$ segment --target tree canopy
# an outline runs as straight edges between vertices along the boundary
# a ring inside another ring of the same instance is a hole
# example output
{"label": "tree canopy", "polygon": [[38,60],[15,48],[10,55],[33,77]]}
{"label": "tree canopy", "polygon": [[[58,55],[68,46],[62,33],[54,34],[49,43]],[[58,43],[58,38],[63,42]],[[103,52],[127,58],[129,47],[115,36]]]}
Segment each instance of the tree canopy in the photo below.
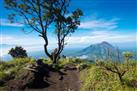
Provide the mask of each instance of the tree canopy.
{"label": "tree canopy", "polygon": [[[12,10],[11,14],[9,14],[9,20],[12,22],[14,22],[18,17],[23,18],[24,21],[17,20],[19,21],[27,26],[31,27],[33,30],[34,31],[38,32],[40,37],[41,37],[44,39],[45,43],[44,47],[46,55],[55,63],[58,60],[61,53],[64,48],[65,44],[65,38],[75,32],[75,31],[78,27],[80,24],[80,18],[83,14],[81,10],[79,9],[77,9],[71,13],[68,11],[69,3],[70,5],[70,0],[5,0],[5,7],[10,10]],[[54,25],[55,28],[54,31],[56,35],[57,39],[58,46],[56,47],[52,53],[49,53],[48,50],[48,46],[49,42],[48,39],[49,39],[47,35],[48,35],[47,31],[51,29],[49,27],[50,25]]]}
{"label": "tree canopy", "polygon": [[8,54],[9,54],[14,58],[23,58],[28,57],[26,50],[24,49],[20,46],[15,46],[17,47],[13,48],[10,49]]}

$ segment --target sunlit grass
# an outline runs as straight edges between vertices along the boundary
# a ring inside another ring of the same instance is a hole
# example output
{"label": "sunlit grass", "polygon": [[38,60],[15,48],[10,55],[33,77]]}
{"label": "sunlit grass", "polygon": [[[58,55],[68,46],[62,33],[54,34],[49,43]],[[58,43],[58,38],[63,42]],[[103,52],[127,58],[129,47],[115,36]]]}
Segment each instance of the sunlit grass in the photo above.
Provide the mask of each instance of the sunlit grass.
{"label": "sunlit grass", "polygon": [[[83,60],[75,58],[62,58],[62,60],[61,58],[56,66],[55,64],[55,68],[58,70],[62,69],[65,65],[70,64],[75,64],[78,69],[80,72],[81,87],[81,91],[137,91],[137,61],[130,61],[128,66],[128,70],[124,76],[123,78],[124,82],[124,85],[121,85],[119,79],[117,75],[113,73],[106,70],[101,69],[96,63],[92,63],[87,61],[88,60]],[[14,79],[20,71],[21,70],[28,65],[34,65],[36,60],[32,58],[18,58],[5,62],[1,61],[0,64],[0,89],[4,89],[3,86],[7,86],[4,84],[10,80],[10,79]],[[49,59],[42,58],[43,62],[50,65],[52,64],[52,61]],[[126,66],[125,65],[121,63],[120,63],[116,65],[121,69],[124,69],[122,68]],[[111,62],[102,62],[105,64],[109,66],[111,66]]]}
{"label": "sunlit grass", "polygon": [[[109,72],[105,70],[99,69],[101,68],[95,65],[93,65],[89,68],[82,71],[81,70],[80,76],[82,83],[81,87],[81,91],[137,91],[137,66],[136,62],[130,62],[133,64],[129,64],[129,69],[125,75],[124,76],[124,85],[121,85],[117,75],[111,72]],[[123,66],[120,65],[122,64],[119,64],[117,65],[121,67],[121,70]]]}

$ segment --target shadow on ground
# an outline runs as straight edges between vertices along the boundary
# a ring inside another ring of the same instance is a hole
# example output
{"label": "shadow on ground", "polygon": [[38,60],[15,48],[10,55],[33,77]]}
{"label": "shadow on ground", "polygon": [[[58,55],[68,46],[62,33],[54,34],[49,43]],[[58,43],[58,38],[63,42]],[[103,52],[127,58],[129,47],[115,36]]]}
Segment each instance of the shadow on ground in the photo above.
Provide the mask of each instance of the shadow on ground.
{"label": "shadow on ground", "polygon": [[15,79],[10,81],[8,84],[9,91],[79,91],[79,73],[74,64],[70,64],[66,65],[62,71],[59,71],[53,68],[52,67],[52,66],[39,62],[39,63],[36,64],[38,65],[34,65],[26,68],[22,70],[18,77],[18,78]]}

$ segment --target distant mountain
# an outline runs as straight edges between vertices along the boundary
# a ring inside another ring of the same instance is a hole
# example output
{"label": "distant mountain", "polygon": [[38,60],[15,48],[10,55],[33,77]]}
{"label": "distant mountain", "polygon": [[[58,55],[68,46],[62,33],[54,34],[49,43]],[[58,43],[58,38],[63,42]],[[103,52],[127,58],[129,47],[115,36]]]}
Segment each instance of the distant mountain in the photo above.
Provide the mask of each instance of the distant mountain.
{"label": "distant mountain", "polygon": [[89,59],[94,61],[99,59],[108,60],[108,59],[115,60],[121,60],[122,58],[122,52],[117,48],[111,45],[110,43],[103,41],[102,43],[94,44],[89,46],[78,52],[77,52],[75,56],[83,59]]}

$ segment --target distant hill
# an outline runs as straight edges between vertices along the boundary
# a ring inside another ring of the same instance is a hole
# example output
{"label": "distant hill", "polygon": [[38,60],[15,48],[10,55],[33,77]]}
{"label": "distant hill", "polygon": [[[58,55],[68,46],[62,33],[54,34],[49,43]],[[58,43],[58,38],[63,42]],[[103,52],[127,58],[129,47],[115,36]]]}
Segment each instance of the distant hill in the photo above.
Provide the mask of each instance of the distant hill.
{"label": "distant hill", "polygon": [[122,58],[122,51],[121,51],[117,48],[110,44],[110,43],[103,41],[102,43],[94,44],[87,47],[76,53],[75,52],[75,56],[83,59],[87,59],[94,60],[94,61],[99,59],[108,60],[108,59],[115,60],[121,60]]}

